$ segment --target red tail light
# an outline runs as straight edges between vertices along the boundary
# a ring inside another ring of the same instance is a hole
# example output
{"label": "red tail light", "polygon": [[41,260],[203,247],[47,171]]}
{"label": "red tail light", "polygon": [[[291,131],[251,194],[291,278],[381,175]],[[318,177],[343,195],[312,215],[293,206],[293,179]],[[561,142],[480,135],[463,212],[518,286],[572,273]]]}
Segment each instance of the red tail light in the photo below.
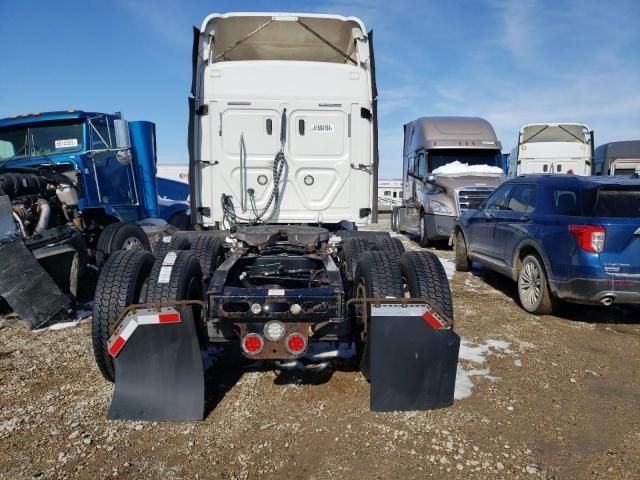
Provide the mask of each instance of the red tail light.
{"label": "red tail light", "polygon": [[571,224],[568,228],[575,238],[580,248],[588,252],[599,253],[603,251],[605,242],[606,232],[605,228],[601,226],[587,225],[579,225]]}
{"label": "red tail light", "polygon": [[242,340],[242,347],[245,353],[250,355],[254,355],[260,353],[264,346],[264,341],[260,335],[252,333],[245,336]]}
{"label": "red tail light", "polygon": [[288,352],[295,355],[302,353],[306,349],[307,343],[306,337],[297,333],[295,333],[288,336],[286,342],[286,348]]}

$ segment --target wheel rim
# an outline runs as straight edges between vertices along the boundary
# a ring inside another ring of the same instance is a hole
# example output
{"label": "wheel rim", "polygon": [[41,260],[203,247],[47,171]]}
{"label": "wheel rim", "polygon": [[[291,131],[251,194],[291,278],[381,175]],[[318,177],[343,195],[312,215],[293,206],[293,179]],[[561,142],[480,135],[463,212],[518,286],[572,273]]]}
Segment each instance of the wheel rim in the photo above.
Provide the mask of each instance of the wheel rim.
{"label": "wheel rim", "polygon": [[145,248],[144,247],[141,241],[136,237],[128,237],[124,242],[122,248],[124,250],[142,250]]}
{"label": "wheel rim", "polygon": [[541,295],[542,274],[538,266],[534,262],[530,261],[523,266],[520,278],[520,296],[523,302],[532,307],[536,306],[539,302]]}
{"label": "wheel rim", "polygon": [[419,224],[419,235],[421,240],[425,239],[426,235],[425,226],[424,217],[423,215],[420,219]]}

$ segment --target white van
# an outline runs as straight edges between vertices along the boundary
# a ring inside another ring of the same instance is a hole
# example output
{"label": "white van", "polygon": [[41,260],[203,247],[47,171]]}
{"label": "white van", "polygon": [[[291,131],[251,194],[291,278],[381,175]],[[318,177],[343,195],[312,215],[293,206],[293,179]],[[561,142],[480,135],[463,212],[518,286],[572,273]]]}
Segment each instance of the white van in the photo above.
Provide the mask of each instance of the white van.
{"label": "white van", "polygon": [[525,125],[520,131],[517,146],[511,154],[510,161],[509,176],[533,173],[553,173],[560,174],[591,175],[594,148],[593,133],[587,125],[576,123],[542,123]]}
{"label": "white van", "polygon": [[205,227],[220,228],[247,223],[314,224],[335,225],[346,222],[360,226],[375,221],[377,205],[377,151],[376,92],[372,38],[358,18],[333,15],[261,13],[210,14],[204,21],[200,30],[195,29],[190,127],[189,131],[191,196],[195,223]]}

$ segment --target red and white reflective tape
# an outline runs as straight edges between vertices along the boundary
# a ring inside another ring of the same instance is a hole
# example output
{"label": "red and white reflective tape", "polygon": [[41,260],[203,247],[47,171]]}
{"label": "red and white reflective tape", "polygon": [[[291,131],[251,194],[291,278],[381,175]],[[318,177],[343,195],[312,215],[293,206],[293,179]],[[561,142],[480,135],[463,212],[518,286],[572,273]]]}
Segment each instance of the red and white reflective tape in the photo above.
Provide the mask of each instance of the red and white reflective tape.
{"label": "red and white reflective tape", "polygon": [[111,336],[108,342],[108,352],[112,357],[116,357],[139,325],[165,324],[172,323],[181,323],[180,314],[174,308],[168,307],[163,307],[160,311],[153,309],[142,309],[131,312],[124,318],[115,334]]}
{"label": "red and white reflective tape", "polygon": [[372,316],[384,317],[387,316],[418,316],[422,317],[424,321],[436,330],[446,328],[448,323],[447,319],[433,309],[430,305],[425,303],[419,304],[408,304],[404,305],[396,303],[387,303],[389,304],[372,305]]}

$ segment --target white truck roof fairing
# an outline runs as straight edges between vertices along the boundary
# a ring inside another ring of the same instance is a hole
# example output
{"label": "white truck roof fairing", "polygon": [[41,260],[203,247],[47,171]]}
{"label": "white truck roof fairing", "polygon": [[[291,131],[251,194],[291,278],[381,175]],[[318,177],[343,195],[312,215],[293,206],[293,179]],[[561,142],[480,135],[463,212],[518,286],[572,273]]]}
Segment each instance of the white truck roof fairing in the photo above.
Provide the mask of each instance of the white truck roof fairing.
{"label": "white truck roof fairing", "polygon": [[[530,132],[528,140],[526,137],[521,137],[521,142],[526,143],[532,140],[535,142],[558,142],[575,141],[582,140],[583,144],[588,140],[587,136],[591,130],[587,125],[579,123],[559,122],[561,123],[537,123],[524,125],[520,130],[520,134],[523,135],[527,132]],[[578,137],[582,134],[582,138]]]}
{"label": "white truck roof fairing", "polygon": [[[206,226],[222,225],[234,208],[239,222],[252,221],[253,216],[272,205],[275,178],[281,192],[274,215],[264,218],[273,223],[315,223],[331,224],[346,221],[362,225],[374,220],[377,189],[376,91],[371,39],[362,22],[354,17],[299,13],[230,13],[208,15],[200,30],[195,30],[194,44],[191,127],[190,132],[192,199],[196,208],[196,222]],[[283,153],[287,166],[281,178],[274,169],[274,158]]]}
{"label": "white truck roof fairing", "polygon": [[545,173],[587,175],[591,175],[593,156],[593,133],[587,125],[581,123],[565,122],[548,122],[546,123],[536,123],[524,125],[519,132],[515,163],[516,175],[534,173]]}
{"label": "white truck roof fairing", "polygon": [[341,63],[353,62],[358,53],[353,40],[366,34],[364,24],[357,18],[332,15],[296,13],[250,13],[211,14],[205,19],[202,25],[201,32],[214,37],[214,62],[225,61],[258,60],[290,60]]}

